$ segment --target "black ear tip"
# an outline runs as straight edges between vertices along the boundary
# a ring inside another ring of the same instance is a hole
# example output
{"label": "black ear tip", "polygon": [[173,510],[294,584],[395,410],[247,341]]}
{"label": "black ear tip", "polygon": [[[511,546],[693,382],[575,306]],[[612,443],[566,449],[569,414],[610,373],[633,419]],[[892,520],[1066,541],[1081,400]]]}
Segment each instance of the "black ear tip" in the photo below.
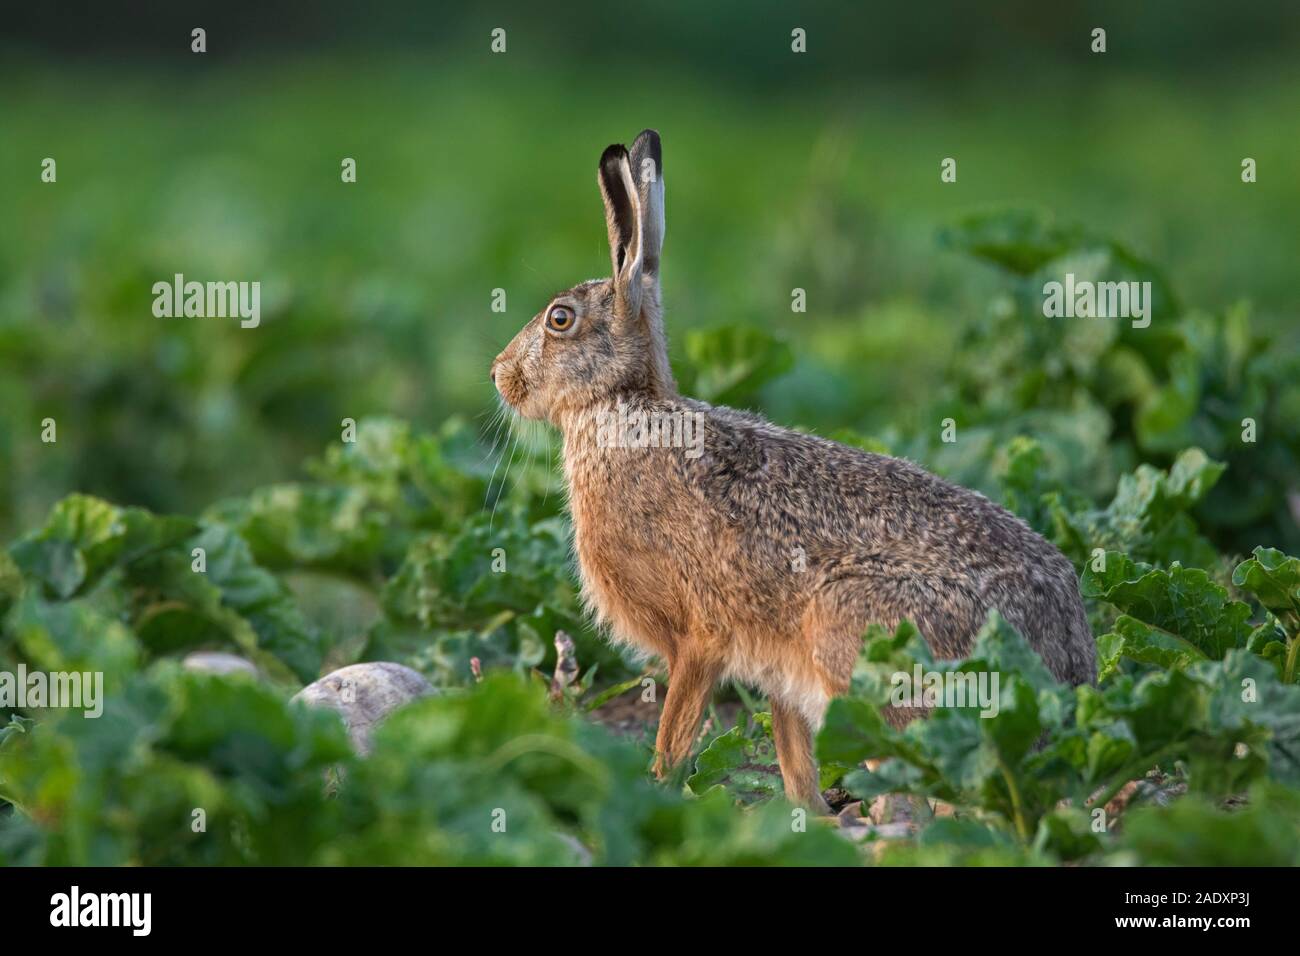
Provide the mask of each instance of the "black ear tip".
{"label": "black ear tip", "polygon": [[600,166],[603,169],[616,169],[621,159],[628,158],[628,151],[624,145],[615,143],[608,146],[601,155]]}
{"label": "black ear tip", "polygon": [[648,155],[652,157],[657,167],[662,168],[662,149],[660,136],[657,130],[647,128],[639,133],[633,145],[633,154]]}

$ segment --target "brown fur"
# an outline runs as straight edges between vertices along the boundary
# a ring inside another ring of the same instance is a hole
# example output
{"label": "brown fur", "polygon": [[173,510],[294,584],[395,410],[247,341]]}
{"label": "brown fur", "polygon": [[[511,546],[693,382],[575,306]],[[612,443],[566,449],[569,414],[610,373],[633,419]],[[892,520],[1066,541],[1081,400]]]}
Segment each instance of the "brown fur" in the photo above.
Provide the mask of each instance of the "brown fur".
{"label": "brown fur", "polygon": [[[963,656],[992,607],[1019,629],[1058,679],[1079,683],[1095,680],[1095,650],[1071,563],[1022,521],[976,492],[953,485],[904,460],[869,453],[771,424],[757,416],[679,396],[669,368],[660,304],[658,268],[663,232],[663,180],[657,133],[645,131],[631,150],[611,146],[602,157],[597,177],[606,206],[614,278],[589,281],[556,295],[493,362],[492,377],[506,403],[525,416],[547,420],[560,429],[575,545],[585,597],[597,619],[615,638],[667,662],[670,684],[655,746],[660,773],[688,756],[700,717],[715,684],[723,678],[750,682],[770,696],[779,762],[791,800],[820,806],[811,739],[830,698],[846,690],[867,624],[894,627],[904,616],[916,623],[938,657]],[[699,415],[705,429],[697,457],[674,447],[614,447],[600,439],[599,414],[617,415],[619,404],[634,412]],[[557,303],[573,309],[577,321],[563,333],[547,328],[547,315]],[[901,725],[911,712],[885,715]]]}

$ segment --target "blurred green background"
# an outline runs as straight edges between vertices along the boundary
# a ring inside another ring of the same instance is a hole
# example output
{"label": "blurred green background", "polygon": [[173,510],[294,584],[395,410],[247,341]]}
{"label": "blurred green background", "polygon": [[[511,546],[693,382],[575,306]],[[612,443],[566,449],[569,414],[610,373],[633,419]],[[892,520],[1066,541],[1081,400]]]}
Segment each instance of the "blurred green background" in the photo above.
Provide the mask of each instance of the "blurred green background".
{"label": "blurred green background", "polygon": [[[668,216],[664,288],[675,363],[687,331],[732,322],[764,329],[790,345],[794,367],[746,398],[786,424],[875,435],[923,429],[955,363],[978,369],[986,357],[960,338],[1001,286],[997,271],[937,241],[946,224],[987,207],[1024,206],[1112,237],[1163,268],[1184,302],[1217,313],[1248,302],[1255,327],[1276,335],[1270,349],[1295,355],[1300,21],[1295,3],[1002,4],[921,3],[886,9],[771,3],[567,4],[563,15],[507,4],[486,9],[270,3],[233,10],[226,6],[10,10],[0,45],[0,537],[36,525],[52,501],[75,489],[162,511],[195,511],[217,498],[299,474],[300,462],[339,435],[340,419],[386,413],[432,428],[454,413],[485,427],[496,403],[485,373],[491,357],[555,290],[608,270],[594,165],[603,147],[653,125],[664,137]],[[262,282],[262,326],[242,330],[236,320],[154,317],[151,286],[180,272],[188,279]],[[189,52],[191,27],[207,29],[208,54]],[[1107,28],[1108,53],[1089,52],[1091,27]],[[791,28],[808,30],[808,53],[790,53]],[[1242,157],[1257,159],[1259,183],[1240,182]],[[958,182],[940,183],[939,161],[957,158]],[[507,29],[507,53],[489,52],[492,28]],[[340,182],[342,158],[357,159],[358,183]],[[57,159],[57,184],[40,182],[43,158]],[[807,289],[807,313],[791,313],[792,288]],[[44,417],[58,421],[57,444],[40,442]],[[490,311],[493,289],[507,290],[507,312]]]}

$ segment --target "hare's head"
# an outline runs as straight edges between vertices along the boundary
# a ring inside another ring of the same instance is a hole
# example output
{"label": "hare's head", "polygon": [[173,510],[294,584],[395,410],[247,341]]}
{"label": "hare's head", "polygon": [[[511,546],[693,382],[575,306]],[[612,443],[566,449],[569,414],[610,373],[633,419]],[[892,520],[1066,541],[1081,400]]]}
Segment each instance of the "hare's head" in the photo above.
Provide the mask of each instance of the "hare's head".
{"label": "hare's head", "polygon": [[674,387],[667,358],[660,302],[659,268],[664,231],[664,190],[660,138],[654,130],[642,131],[630,151],[616,143],[603,152],[598,169],[598,183],[604,203],[613,273],[613,278],[589,280],[556,295],[522,329],[492,363],[491,377],[503,400],[522,415],[559,424],[564,413],[583,409],[619,395],[669,393]]}

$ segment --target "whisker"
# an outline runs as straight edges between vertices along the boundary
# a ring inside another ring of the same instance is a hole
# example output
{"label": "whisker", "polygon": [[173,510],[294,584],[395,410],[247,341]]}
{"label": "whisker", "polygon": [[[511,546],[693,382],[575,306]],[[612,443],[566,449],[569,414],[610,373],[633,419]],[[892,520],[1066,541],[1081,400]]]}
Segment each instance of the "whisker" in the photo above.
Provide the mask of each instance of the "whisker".
{"label": "whisker", "polygon": [[542,504],[542,508],[544,509],[549,496],[549,488],[553,478],[555,471],[558,466],[558,451],[560,446],[558,442],[550,440],[550,436],[548,436],[546,456],[547,471]]}
{"label": "whisker", "polygon": [[515,452],[518,445],[518,433],[512,428],[512,437],[509,449],[509,454],[501,484],[498,488],[498,493],[494,500],[489,522],[489,534],[494,527],[495,515],[501,499],[504,494],[510,471],[513,465]]}
{"label": "whisker", "polygon": [[496,451],[501,439],[502,427],[505,423],[506,411],[504,405],[499,405],[493,415],[493,419],[488,425],[486,430],[492,432],[491,444],[478,464],[480,468],[487,460]]}
{"label": "whisker", "polygon": [[517,490],[520,482],[526,479],[531,471],[537,448],[536,441],[536,429],[537,423],[530,421],[526,427],[527,433],[525,440],[525,444],[527,448],[527,457],[524,466],[519,475],[517,475],[515,484],[511,490]]}
{"label": "whisker", "polygon": [[[504,449],[502,454],[498,456],[489,479],[485,492],[484,507],[488,505],[488,501],[492,496],[492,490],[496,475],[504,457]],[[508,429],[507,434],[512,434]]]}

